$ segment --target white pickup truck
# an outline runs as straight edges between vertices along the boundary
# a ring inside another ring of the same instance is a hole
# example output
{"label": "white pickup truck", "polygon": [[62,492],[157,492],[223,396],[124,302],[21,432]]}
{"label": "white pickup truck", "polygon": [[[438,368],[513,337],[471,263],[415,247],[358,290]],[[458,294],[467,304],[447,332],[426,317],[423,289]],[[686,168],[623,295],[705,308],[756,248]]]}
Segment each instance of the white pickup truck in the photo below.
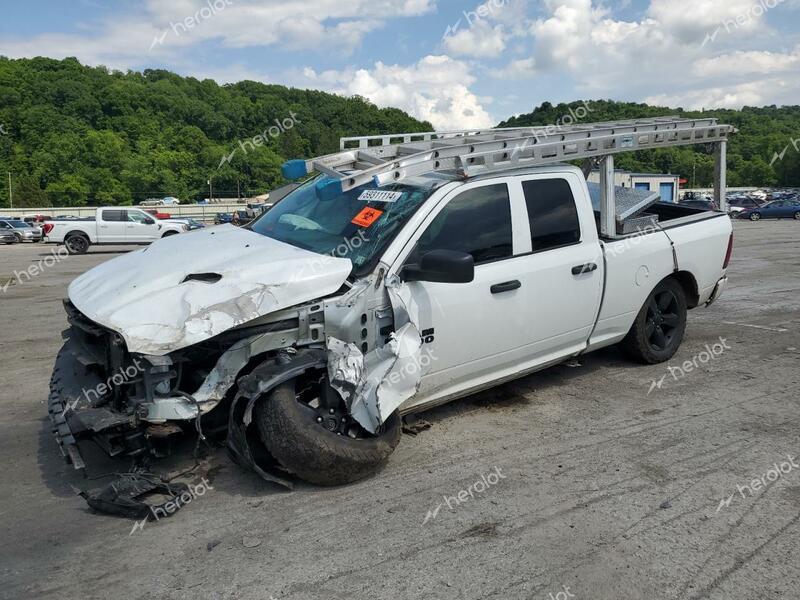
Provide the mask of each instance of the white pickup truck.
{"label": "white pickup truck", "polygon": [[97,208],[95,219],[86,221],[70,220],[52,220],[43,222],[44,238],[45,243],[64,244],[70,254],[85,254],[92,245],[145,245],[162,238],[189,231],[187,224],[158,220],[144,211],[137,208],[113,207]]}
{"label": "white pickup truck", "polygon": [[[383,464],[400,440],[402,414],[421,411],[615,343],[637,362],[656,363],[670,360],[682,343],[689,309],[711,304],[723,289],[732,249],[732,225],[728,216],[645,199],[632,219],[650,224],[628,233],[602,234],[603,210],[594,203],[583,170],[564,164],[485,168],[477,173],[434,169],[417,175],[403,173],[393,184],[357,183],[360,164],[337,179],[327,158],[310,164],[329,172],[309,180],[246,229],[226,225],[175,238],[103,263],[72,282],[65,303],[72,329],[55,365],[49,408],[58,440],[76,467],[84,466],[75,440],[91,437],[113,455],[139,456],[156,453],[162,439],[183,430],[175,423],[227,430],[227,445],[236,460],[269,480],[291,486],[290,473],[320,485],[342,484],[367,476]],[[132,375],[88,399],[80,393],[120,373]],[[286,175],[297,175],[297,165],[287,164]]]}

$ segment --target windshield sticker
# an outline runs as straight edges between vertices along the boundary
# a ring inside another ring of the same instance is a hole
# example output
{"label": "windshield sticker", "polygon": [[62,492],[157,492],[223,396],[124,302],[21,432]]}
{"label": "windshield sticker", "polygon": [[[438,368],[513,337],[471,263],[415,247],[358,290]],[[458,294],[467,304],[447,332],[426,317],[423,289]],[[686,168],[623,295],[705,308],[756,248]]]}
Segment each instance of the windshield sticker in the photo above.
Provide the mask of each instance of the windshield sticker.
{"label": "windshield sticker", "polygon": [[352,219],[352,223],[362,227],[369,227],[377,221],[383,213],[383,211],[377,209],[366,207]]}
{"label": "windshield sticker", "polygon": [[370,189],[365,191],[359,196],[359,200],[367,202],[381,202],[392,203],[402,198],[404,192],[390,191],[385,191],[374,189]]}

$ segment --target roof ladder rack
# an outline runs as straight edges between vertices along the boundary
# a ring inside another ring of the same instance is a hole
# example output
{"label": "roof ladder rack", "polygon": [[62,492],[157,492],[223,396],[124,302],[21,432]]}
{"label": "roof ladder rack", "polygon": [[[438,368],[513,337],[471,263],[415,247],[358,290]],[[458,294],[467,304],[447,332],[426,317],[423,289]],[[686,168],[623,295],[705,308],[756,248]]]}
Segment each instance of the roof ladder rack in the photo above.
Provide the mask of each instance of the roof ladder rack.
{"label": "roof ladder rack", "polygon": [[[544,126],[407,133],[341,138],[339,152],[306,160],[291,160],[284,164],[282,171],[286,179],[298,179],[316,171],[328,176],[316,186],[321,197],[334,197],[344,192],[371,183],[378,187],[427,173],[457,170],[466,177],[489,172],[593,158],[607,159],[618,153],[691,145],[716,144],[717,162],[724,161],[727,139],[737,131],[733,126],[719,124],[715,118],[696,119],[671,116],[565,126]],[[719,206],[724,206],[725,167],[718,164],[716,171],[716,194],[721,196]]]}

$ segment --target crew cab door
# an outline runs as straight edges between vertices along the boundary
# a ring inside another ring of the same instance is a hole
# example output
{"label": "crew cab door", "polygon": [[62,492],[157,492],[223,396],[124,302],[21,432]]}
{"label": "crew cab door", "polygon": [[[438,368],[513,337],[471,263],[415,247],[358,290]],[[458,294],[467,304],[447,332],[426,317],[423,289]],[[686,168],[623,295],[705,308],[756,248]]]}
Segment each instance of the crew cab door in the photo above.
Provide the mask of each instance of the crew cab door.
{"label": "crew cab door", "polygon": [[127,209],[126,236],[127,243],[147,243],[159,238],[161,233],[160,228],[155,218],[141,210],[135,209]]}
{"label": "crew cab door", "polygon": [[125,243],[126,239],[126,211],[117,209],[104,209],[99,211],[96,223],[97,229],[98,243]]}
{"label": "crew cab door", "polygon": [[602,298],[605,267],[592,206],[586,190],[585,182],[574,173],[533,175],[515,178],[509,185],[513,192],[521,194],[524,200],[529,246],[529,254],[519,260],[519,276],[524,292],[524,336],[527,344],[524,349],[524,361],[529,364],[543,364],[584,350],[599,313]]}

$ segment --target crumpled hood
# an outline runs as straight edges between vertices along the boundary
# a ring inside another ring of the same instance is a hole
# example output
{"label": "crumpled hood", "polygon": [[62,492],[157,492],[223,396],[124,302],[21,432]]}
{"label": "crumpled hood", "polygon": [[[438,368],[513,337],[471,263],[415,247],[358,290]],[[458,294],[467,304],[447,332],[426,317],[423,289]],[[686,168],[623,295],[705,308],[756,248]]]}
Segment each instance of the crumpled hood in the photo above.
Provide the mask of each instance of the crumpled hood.
{"label": "crumpled hood", "polygon": [[[162,239],[141,250],[129,253],[102,264],[74,280],[68,290],[69,300],[88,318],[119,333],[126,340],[128,351],[159,356],[190,346],[267,314],[334,293],[342,286],[353,267],[349,259],[316,254],[231,225],[224,225]],[[202,274],[201,280],[185,279]]]}

